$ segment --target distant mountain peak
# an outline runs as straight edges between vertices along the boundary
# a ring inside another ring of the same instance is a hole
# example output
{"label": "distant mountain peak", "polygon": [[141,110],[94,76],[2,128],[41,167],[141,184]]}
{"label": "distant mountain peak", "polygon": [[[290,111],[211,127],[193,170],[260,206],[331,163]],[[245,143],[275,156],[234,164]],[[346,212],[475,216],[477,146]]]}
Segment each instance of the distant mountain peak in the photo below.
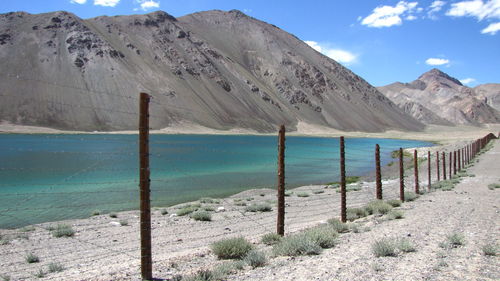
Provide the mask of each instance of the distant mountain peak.
{"label": "distant mountain peak", "polygon": [[464,85],[457,79],[448,75],[448,74],[436,68],[434,68],[429,71],[421,75],[418,79],[419,80],[426,82],[439,81],[444,79],[452,82],[460,86]]}

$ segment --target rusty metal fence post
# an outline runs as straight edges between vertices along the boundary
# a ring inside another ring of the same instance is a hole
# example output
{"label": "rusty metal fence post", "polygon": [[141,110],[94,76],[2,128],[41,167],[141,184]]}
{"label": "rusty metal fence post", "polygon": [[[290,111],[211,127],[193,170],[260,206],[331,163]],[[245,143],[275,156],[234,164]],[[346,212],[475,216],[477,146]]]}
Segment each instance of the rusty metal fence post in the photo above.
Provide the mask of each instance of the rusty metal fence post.
{"label": "rusty metal fence post", "polygon": [[440,169],[439,156],[440,158],[439,154],[439,151],[436,151],[436,169],[437,177],[437,181],[440,181]]}
{"label": "rusty metal fence post", "polygon": [[415,193],[418,194],[419,194],[419,183],[418,166],[418,156],[416,148],[414,151],[414,170],[415,188]]}
{"label": "rusty metal fence post", "polygon": [[453,178],[452,177],[452,170],[453,166],[452,161],[452,153],[450,150],[449,155],[449,179]]}
{"label": "rusty metal fence post", "polygon": [[140,178],[140,219],[141,253],[141,275],[142,279],[148,280],[152,279],[152,261],[151,238],[151,220],[150,197],[150,180],[149,157],[149,106],[150,96],[145,93],[140,93],[139,138]]}
{"label": "rusty metal fence post", "polygon": [[376,199],[381,200],[382,200],[383,196],[382,195],[382,189],[381,176],[380,157],[380,148],[378,144],[376,144],[375,154],[376,170]]}
{"label": "rusty metal fence post", "polygon": [[340,138],[340,182],[341,204],[341,221],[345,223],[347,221],[346,216],[346,182],[345,161],[345,147],[344,138],[342,135]]}
{"label": "rusty metal fence post", "polygon": [[461,160],[461,149],[458,149],[457,152],[457,164],[458,166],[457,171],[461,171],[461,165],[462,167]]}
{"label": "rusty metal fence post", "polygon": [[399,150],[399,167],[400,185],[400,199],[403,203],[405,201],[404,190],[404,175],[403,150],[401,147]]}
{"label": "rusty metal fence post", "polygon": [[446,180],[447,179],[446,170],[446,156],[445,152],[442,152],[442,159],[443,175],[443,180]]}
{"label": "rusty metal fence post", "polygon": [[432,190],[431,189],[431,154],[429,150],[428,152],[428,191]]}
{"label": "rusty metal fence post", "polygon": [[453,151],[453,175],[456,175],[457,171],[457,151],[455,151],[457,150]]}
{"label": "rusty metal fence post", "polygon": [[278,141],[278,196],[277,194],[278,200],[278,204],[277,225],[277,234],[284,236],[285,214],[285,158],[285,126],[281,125],[280,127]]}

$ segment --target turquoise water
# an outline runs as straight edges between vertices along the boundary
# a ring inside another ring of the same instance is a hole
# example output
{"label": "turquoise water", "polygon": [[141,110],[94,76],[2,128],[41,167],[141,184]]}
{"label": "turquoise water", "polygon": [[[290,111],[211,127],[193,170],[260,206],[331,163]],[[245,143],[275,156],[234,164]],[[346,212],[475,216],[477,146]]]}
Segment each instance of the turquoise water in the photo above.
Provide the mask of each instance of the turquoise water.
{"label": "turquoise water", "polygon": [[[138,209],[138,135],[0,135],[0,228],[11,228],[36,223],[66,219],[88,217],[95,209],[104,212]],[[266,187],[273,188],[276,182],[277,138],[272,136],[154,135],[153,135],[150,141],[151,190],[152,206],[167,206],[208,196],[212,197],[225,196],[249,189]],[[289,188],[305,184],[332,182],[338,180],[339,167],[338,138],[286,137],[286,183]],[[381,160],[384,165],[391,161],[390,152],[401,147],[419,147],[433,145],[425,142],[406,140],[346,138],[346,166],[348,175],[362,175],[374,169],[374,147],[377,142],[381,147]]]}

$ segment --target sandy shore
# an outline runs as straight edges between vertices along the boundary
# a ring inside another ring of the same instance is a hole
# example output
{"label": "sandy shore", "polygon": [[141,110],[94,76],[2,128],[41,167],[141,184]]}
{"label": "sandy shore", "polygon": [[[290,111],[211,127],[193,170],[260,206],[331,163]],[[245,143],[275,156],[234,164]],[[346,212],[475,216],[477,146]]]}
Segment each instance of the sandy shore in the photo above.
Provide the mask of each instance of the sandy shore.
{"label": "sandy shore", "polygon": [[[477,176],[464,179],[455,190],[447,192],[439,191],[427,194],[415,202],[405,203],[401,209],[405,212],[405,219],[393,221],[371,216],[358,222],[363,228],[368,227],[371,231],[341,235],[339,246],[325,251],[321,256],[296,258],[282,257],[272,258],[266,267],[255,269],[248,268],[228,277],[232,280],[496,280],[500,277],[498,257],[483,257],[479,248],[488,241],[498,242],[500,231],[498,206],[500,202],[499,190],[488,190],[487,185],[500,180],[498,157],[500,153],[500,144],[497,140],[494,149],[481,156],[478,163],[468,171]],[[0,230],[0,234],[5,242],[0,245],[0,276],[7,276],[14,280],[38,280],[37,274],[42,270],[45,274],[42,280],[139,280],[139,211],[119,212],[115,218],[103,214],[85,219],[39,224],[27,229]],[[262,251],[269,252],[270,248],[258,243],[263,234],[275,231],[276,207],[271,212],[259,213],[247,212],[244,205],[265,203],[275,205],[275,190],[266,189],[246,191],[211,203],[200,203],[201,207],[211,211],[223,206],[223,212],[212,211],[212,222],[195,221],[187,216],[176,216],[179,206],[154,210],[152,214],[154,277],[167,280],[177,275],[186,275],[194,273],[201,269],[210,269],[221,263],[209,250],[209,244],[224,238],[243,236],[251,241]],[[339,215],[339,192],[326,186],[305,186],[293,190],[293,194],[286,199],[286,233],[290,234],[319,224]],[[371,241],[382,237],[410,237],[417,248],[417,252],[392,258],[375,258],[371,252]],[[375,198],[373,182],[361,182],[361,190],[347,193],[348,208],[363,206]],[[468,242],[464,247],[442,254],[438,244],[454,231],[464,233]],[[56,238],[51,235],[50,228],[58,224],[67,224],[76,232],[73,238]],[[383,183],[385,199],[398,198],[398,180],[385,179]],[[421,186],[426,187],[426,161],[420,170]],[[65,269],[61,272],[48,272],[51,263],[61,264]],[[26,256],[30,252],[41,259],[36,263],[26,263]],[[450,150],[462,145],[462,141],[439,147]],[[406,185],[410,190],[413,185],[413,176],[407,176]],[[449,266],[436,267],[442,261]],[[307,197],[296,196],[302,192],[307,193]]]}
{"label": "sandy shore", "polygon": [[[497,135],[500,133],[500,124],[486,124],[481,127],[471,126],[454,126],[456,127],[429,125],[423,132],[417,132],[390,130],[384,132],[376,133],[346,131],[342,131],[331,128],[299,122],[296,131],[288,132],[287,135],[300,136],[335,137],[341,136],[367,138],[384,138],[407,139],[439,142],[445,144],[454,142],[458,140],[473,140],[492,132]],[[251,130],[245,129],[217,130],[195,124],[184,122],[177,125],[159,130],[151,130],[150,134],[202,134],[225,135],[277,135],[275,134],[264,134]],[[137,131],[96,132],[68,131],[64,131],[55,129],[39,127],[14,125],[3,121],[0,125],[0,133],[44,134],[137,134]]]}

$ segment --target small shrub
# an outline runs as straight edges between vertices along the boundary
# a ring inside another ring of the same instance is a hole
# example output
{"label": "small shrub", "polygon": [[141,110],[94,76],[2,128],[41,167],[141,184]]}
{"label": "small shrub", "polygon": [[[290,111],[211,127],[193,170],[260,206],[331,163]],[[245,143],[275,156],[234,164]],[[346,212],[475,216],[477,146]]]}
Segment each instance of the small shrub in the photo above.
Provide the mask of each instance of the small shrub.
{"label": "small shrub", "polygon": [[266,245],[273,245],[279,243],[282,239],[283,238],[281,235],[274,233],[269,233],[264,235],[263,235],[261,239],[261,242]]}
{"label": "small shrub", "polygon": [[309,197],[310,196],[309,193],[305,192],[298,192],[297,195],[297,197]]}
{"label": "small shrub", "polygon": [[500,188],[500,184],[494,183],[493,184],[489,184],[488,187],[490,190],[494,190],[498,188]]}
{"label": "small shrub", "polygon": [[35,227],[33,226],[26,226],[18,230],[21,232],[30,232],[35,231]]}
{"label": "small shrub", "polygon": [[336,232],[341,233],[348,232],[349,230],[349,226],[346,224],[337,219],[330,219],[329,218],[328,223]]}
{"label": "small shrub", "polygon": [[182,277],[182,281],[215,281],[222,280],[225,276],[219,272],[215,271],[207,270],[199,270],[196,274],[183,278]]}
{"label": "small shrub", "polygon": [[192,213],[196,211],[197,209],[198,211],[198,207],[189,206],[184,208],[179,209],[176,213],[178,216],[184,216]]}
{"label": "small shrub", "polygon": [[58,272],[62,272],[64,269],[64,267],[59,263],[50,263],[48,267],[50,273]]}
{"label": "small shrub", "polygon": [[253,248],[252,244],[242,237],[237,237],[239,238],[234,238],[224,239],[216,242],[211,245],[211,248],[215,255],[220,259],[240,259],[246,256]]}
{"label": "small shrub", "polygon": [[360,218],[365,217],[368,215],[365,209],[363,208],[348,208],[346,211],[346,216],[347,220],[352,221],[353,221]]}
{"label": "small shrub", "polygon": [[338,234],[332,227],[326,226],[319,226],[307,230],[303,235],[304,235],[315,243],[322,248],[331,248],[335,246],[336,244],[336,240],[338,236]]}
{"label": "small shrub", "polygon": [[285,197],[289,197],[293,195],[294,193],[291,191],[285,191],[284,195]]}
{"label": "small shrub", "polygon": [[4,235],[0,235],[0,245],[6,245],[10,243],[11,239],[10,237]]}
{"label": "small shrub", "polygon": [[360,177],[358,176],[347,176],[346,179],[346,184],[351,184],[356,182],[359,181]]}
{"label": "small shrub", "polygon": [[406,239],[403,238],[398,241],[397,248],[402,252],[407,253],[411,252],[415,252],[416,250],[415,246],[412,244],[410,240]]}
{"label": "small shrub", "polygon": [[235,201],[234,204],[236,206],[247,206],[246,202],[240,201]]}
{"label": "small shrub", "polygon": [[[252,201],[255,199],[253,197],[250,197],[246,198],[246,201]],[[286,196],[286,195],[285,194],[285,196]]]}
{"label": "small shrub", "polygon": [[46,274],[43,270],[44,269],[39,269],[39,271],[34,274],[35,277],[39,278],[43,278],[47,275]]}
{"label": "small shrub", "polygon": [[372,250],[375,256],[378,257],[396,256],[396,246],[395,244],[392,240],[386,238],[379,240],[375,241],[372,245]]}
{"label": "small shrub", "polygon": [[482,252],[483,250],[484,255],[489,256],[496,256],[498,251],[498,247],[497,245],[492,243],[487,243],[489,244],[485,244],[482,248]]}
{"label": "small shrub", "polygon": [[195,212],[194,212],[189,216],[193,219],[199,221],[211,221],[211,214],[209,212],[205,211],[197,211]]}
{"label": "small shrub", "polygon": [[409,191],[405,192],[404,193],[404,197],[405,201],[409,202],[412,201],[416,200],[419,196],[419,195],[413,192],[407,192]]}
{"label": "small shrub", "polygon": [[354,184],[356,185],[351,184],[346,186],[346,192],[359,191],[362,189],[362,188],[360,184]]}
{"label": "small shrub", "polygon": [[324,190],[315,190],[314,189],[313,194],[321,194],[325,192]]}
{"label": "small shrub", "polygon": [[116,218],[119,216],[115,213],[111,213],[108,215],[112,218]]}
{"label": "small shrub", "polygon": [[161,215],[167,215],[169,213],[167,209],[163,209],[160,211]]}
{"label": "small shrub", "polygon": [[128,220],[123,219],[119,221],[120,225],[123,226],[127,226],[128,224]]}
{"label": "small shrub", "polygon": [[447,249],[452,248],[456,248],[461,246],[465,244],[465,238],[462,234],[458,233],[453,233],[449,235],[448,235],[446,241],[439,244],[440,247]]}
{"label": "small shrub", "polygon": [[265,203],[261,203],[259,204],[253,204],[249,206],[248,206],[244,209],[249,212],[268,212],[272,211],[272,209],[271,205]]}
{"label": "small shrub", "polygon": [[321,247],[309,238],[303,235],[299,234],[288,237],[284,238],[281,242],[273,246],[273,250],[274,254],[284,256],[290,256],[313,255],[317,255],[321,253],[322,249]]}
{"label": "small shrub", "polygon": [[8,275],[1,274],[0,277],[2,281],[10,281],[11,279],[12,278]]}
{"label": "small shrub", "polygon": [[91,212],[91,216],[97,216],[101,214],[101,211],[99,210],[94,210]]}
{"label": "small shrub", "polygon": [[204,211],[211,212],[215,211],[215,208],[212,206],[203,206],[202,208]]}
{"label": "small shrub", "polygon": [[65,237],[73,237],[75,233],[75,232],[71,227],[71,226],[64,224],[59,224],[51,231],[53,236],[54,237],[58,238]]}
{"label": "small shrub", "polygon": [[200,203],[213,204],[219,204],[220,202],[220,200],[219,199],[215,199],[208,197],[206,198],[202,198],[198,201],[200,201]]}
{"label": "small shrub", "polygon": [[376,200],[368,203],[365,208],[368,214],[381,214],[383,215],[388,213],[392,208],[392,206],[385,202],[381,200]]}
{"label": "small shrub", "polygon": [[215,267],[213,271],[217,273],[217,275],[225,276],[231,274],[233,274],[237,272],[237,270],[241,270],[245,267],[246,263],[240,260],[238,260],[234,261],[224,262]]}
{"label": "small shrub", "polygon": [[267,258],[265,254],[259,251],[253,250],[252,250],[245,256],[244,261],[245,262],[253,268],[261,267],[265,265],[267,262]]}
{"label": "small shrub", "polygon": [[404,216],[403,212],[398,210],[392,210],[387,214],[387,218],[390,220],[398,219],[402,219]]}
{"label": "small shrub", "polygon": [[402,203],[401,200],[395,199],[391,199],[393,200],[387,200],[386,203],[387,203],[393,207],[397,207],[401,206]]}
{"label": "small shrub", "polygon": [[262,197],[266,196],[265,195],[265,193],[260,193],[259,195]]}
{"label": "small shrub", "polygon": [[25,258],[26,262],[29,263],[38,263],[40,260],[38,256],[32,253],[28,253]]}

